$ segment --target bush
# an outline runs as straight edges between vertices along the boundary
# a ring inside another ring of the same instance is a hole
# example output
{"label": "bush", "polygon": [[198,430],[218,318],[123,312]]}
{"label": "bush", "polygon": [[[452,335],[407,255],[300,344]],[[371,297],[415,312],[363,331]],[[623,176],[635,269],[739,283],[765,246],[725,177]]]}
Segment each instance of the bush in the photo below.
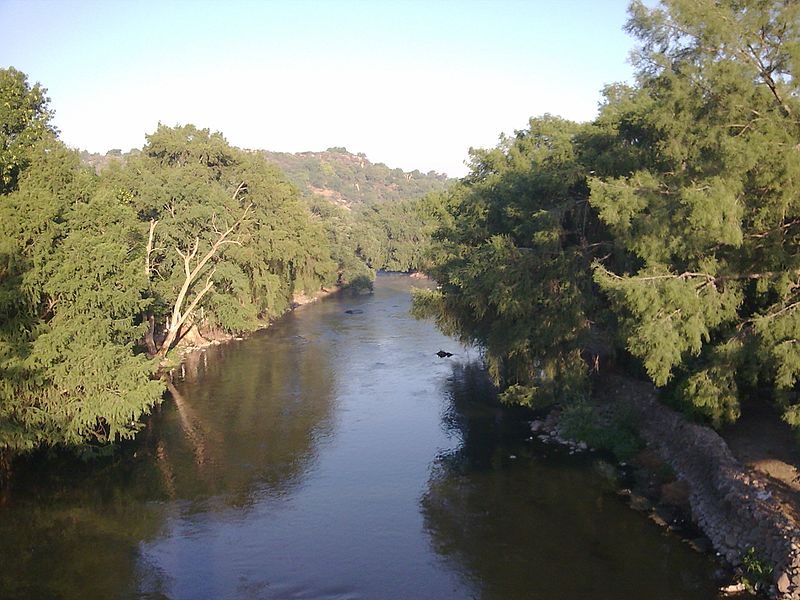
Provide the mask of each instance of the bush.
{"label": "bush", "polygon": [[617,409],[608,417],[601,416],[597,408],[582,398],[565,406],[562,412],[560,422],[562,435],[573,440],[583,441],[592,447],[611,452],[619,460],[629,459],[645,446],[638,435],[635,420],[631,413]]}

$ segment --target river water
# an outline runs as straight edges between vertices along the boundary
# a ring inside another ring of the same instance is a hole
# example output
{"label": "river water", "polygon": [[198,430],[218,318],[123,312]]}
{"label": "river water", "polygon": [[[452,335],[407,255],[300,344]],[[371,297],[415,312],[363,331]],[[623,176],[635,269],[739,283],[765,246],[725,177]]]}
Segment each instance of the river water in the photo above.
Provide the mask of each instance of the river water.
{"label": "river water", "polygon": [[[712,562],[622,503],[597,458],[569,456],[529,441],[524,421],[484,401],[493,394],[480,368],[479,354],[441,335],[432,324],[409,317],[411,280],[403,276],[380,276],[373,296],[336,296],[294,312],[248,340],[212,348],[190,357],[173,392],[134,444],[119,456],[87,462],[59,457],[23,468],[0,504],[0,596],[7,598],[135,598],[416,599],[706,599],[716,597]],[[439,359],[437,350],[453,352],[452,358]]]}

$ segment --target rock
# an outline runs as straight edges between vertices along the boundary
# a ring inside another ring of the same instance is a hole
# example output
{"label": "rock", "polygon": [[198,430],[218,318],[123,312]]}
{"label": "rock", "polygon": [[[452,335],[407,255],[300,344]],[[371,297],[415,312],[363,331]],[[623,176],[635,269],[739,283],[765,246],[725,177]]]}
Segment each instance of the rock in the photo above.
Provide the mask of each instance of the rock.
{"label": "rock", "polygon": [[629,498],[631,495],[631,490],[627,488],[623,488],[616,491],[617,495],[622,497],[625,498]]}
{"label": "rock", "polygon": [[436,353],[437,357],[444,358],[453,356],[453,354],[442,350],[441,350]]}
{"label": "rock", "polygon": [[638,511],[648,511],[652,509],[652,504],[646,497],[639,495],[635,494],[631,494],[630,499],[630,507]]}
{"label": "rock", "polygon": [[780,576],[777,581],[777,588],[780,594],[784,594],[788,593],[790,586],[790,580],[788,575],[786,572],[782,572]]}
{"label": "rock", "polygon": [[695,550],[701,553],[707,553],[712,551],[713,546],[710,540],[706,537],[699,537],[689,541],[689,545]]}
{"label": "rock", "polygon": [[658,525],[662,527],[668,527],[668,523],[659,515],[655,512],[654,512],[649,515],[650,519]]}
{"label": "rock", "polygon": [[721,588],[720,592],[725,595],[729,595],[738,594],[746,591],[746,586],[742,583],[737,583]]}
{"label": "rock", "polygon": [[670,524],[674,522],[677,518],[677,514],[675,509],[669,506],[663,505],[659,505],[655,507],[655,512],[666,524]]}

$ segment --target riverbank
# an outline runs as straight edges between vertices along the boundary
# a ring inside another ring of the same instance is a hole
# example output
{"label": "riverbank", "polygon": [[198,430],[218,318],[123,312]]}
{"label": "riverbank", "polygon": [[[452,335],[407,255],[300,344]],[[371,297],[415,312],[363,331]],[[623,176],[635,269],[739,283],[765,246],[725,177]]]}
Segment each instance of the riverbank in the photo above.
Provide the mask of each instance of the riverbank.
{"label": "riverbank", "polygon": [[[175,347],[177,351],[177,359],[166,359],[161,362],[161,372],[171,377],[175,370],[182,367],[188,355],[204,351],[209,347],[242,340],[256,332],[268,328],[274,320],[266,320],[251,332],[244,334],[234,334],[223,332],[200,332],[195,325],[182,337]],[[290,307],[284,314],[296,310],[330,296],[341,292],[347,288],[340,286],[329,288],[323,288],[310,295],[304,293],[294,294]]]}
{"label": "riverbank", "polygon": [[[683,416],[660,403],[655,388],[650,384],[615,375],[599,378],[593,407],[599,420],[613,421],[615,415],[624,414],[627,423],[632,424],[645,446],[622,464],[625,471],[634,475],[632,489],[622,488],[632,508],[648,512],[654,521],[673,530],[681,530],[682,513],[703,532],[703,537],[683,536],[699,551],[711,550],[736,569],[742,581],[771,597],[789,600],[800,599],[800,524],[797,519],[797,508],[784,493],[779,483],[737,460],[723,438],[711,428],[688,422]],[[534,422],[533,432],[555,442],[570,444],[565,438],[566,423],[559,413],[553,413],[546,419]],[[726,586],[729,591],[741,590],[745,586]]]}

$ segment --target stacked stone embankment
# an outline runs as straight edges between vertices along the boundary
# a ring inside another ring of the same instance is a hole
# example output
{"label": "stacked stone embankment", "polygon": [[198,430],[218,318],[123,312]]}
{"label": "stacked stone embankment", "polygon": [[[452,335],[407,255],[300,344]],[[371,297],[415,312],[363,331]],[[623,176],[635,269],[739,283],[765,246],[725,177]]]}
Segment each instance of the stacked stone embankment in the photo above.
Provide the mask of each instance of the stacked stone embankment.
{"label": "stacked stone embankment", "polygon": [[712,542],[716,550],[733,565],[738,565],[751,548],[755,550],[755,556],[772,566],[773,585],[770,595],[787,600],[800,600],[800,531],[796,523],[782,509],[771,483],[737,461],[723,439],[713,429],[685,421],[683,416],[660,403],[651,384],[612,377],[608,394],[638,417],[640,433],[645,440],[689,487],[692,517]]}

